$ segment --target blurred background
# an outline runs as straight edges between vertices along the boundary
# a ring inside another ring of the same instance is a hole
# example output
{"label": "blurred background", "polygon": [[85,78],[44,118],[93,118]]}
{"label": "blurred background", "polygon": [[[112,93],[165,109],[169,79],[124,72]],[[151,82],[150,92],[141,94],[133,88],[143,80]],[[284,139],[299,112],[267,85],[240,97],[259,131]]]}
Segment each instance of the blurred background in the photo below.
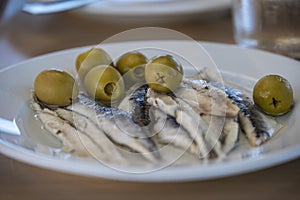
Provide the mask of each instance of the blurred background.
{"label": "blurred background", "polygon": [[[123,31],[140,27],[160,27],[172,29],[183,33],[196,40],[211,41],[225,43],[234,43],[231,18],[230,14],[231,0],[186,0],[186,1],[174,0],[100,0],[76,9],[60,12],[60,6],[65,6],[60,4],[52,9],[46,8],[54,1],[45,1],[40,11],[27,6],[34,6],[36,2],[27,2],[26,13],[22,8],[21,2],[25,0],[11,0],[6,7],[6,14],[2,9],[2,15],[0,31],[0,68],[4,67],[35,56],[59,50],[82,46],[97,44],[110,37]],[[82,3],[82,1],[74,0],[79,2],[79,7]],[[47,14],[43,12],[56,12]],[[14,9],[8,7],[14,5]]]}

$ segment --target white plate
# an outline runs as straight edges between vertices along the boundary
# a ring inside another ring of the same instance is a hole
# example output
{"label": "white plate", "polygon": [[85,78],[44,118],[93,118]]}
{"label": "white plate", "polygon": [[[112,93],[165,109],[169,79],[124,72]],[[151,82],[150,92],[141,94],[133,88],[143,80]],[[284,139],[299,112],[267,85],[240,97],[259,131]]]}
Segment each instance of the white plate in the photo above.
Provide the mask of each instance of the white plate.
{"label": "white plate", "polygon": [[[254,148],[246,148],[236,151],[227,161],[221,162],[210,161],[206,164],[202,163],[180,166],[172,166],[146,173],[127,173],[112,169],[92,160],[73,158],[67,158],[59,154],[55,156],[49,155],[44,147],[49,144],[54,145],[54,139],[42,132],[39,126],[25,108],[29,97],[29,92],[33,85],[33,80],[41,70],[54,67],[64,69],[74,74],[74,66],[76,55],[90,47],[85,47],[62,51],[37,57],[5,69],[0,72],[0,96],[1,100],[0,109],[0,152],[3,154],[23,162],[49,169],[75,174],[121,180],[150,182],[169,181],[181,181],[200,180],[216,178],[249,172],[268,167],[297,158],[300,154],[300,136],[299,132],[300,108],[299,104],[300,96],[300,63],[294,60],[262,51],[240,48],[235,46],[210,43],[196,43],[188,41],[141,41],[139,42],[129,42],[105,44],[101,46],[115,57],[126,51],[143,48],[150,48],[165,49],[171,52],[179,54],[190,61],[193,65],[201,67],[209,66],[213,64],[203,49],[199,48],[199,44],[203,45],[219,69],[235,74],[240,74],[239,77],[251,77],[246,80],[252,80],[271,73],[280,74],[288,79],[294,88],[295,106],[289,116],[284,128],[273,138],[268,142],[260,147]],[[18,122],[18,130],[14,122]],[[38,147],[39,151],[33,151]]]}
{"label": "white plate", "polygon": [[178,0],[113,0],[111,1],[100,1],[96,3],[92,4],[76,10],[75,9],[73,13],[89,16],[96,18],[97,16],[100,19],[106,18],[122,20],[147,21],[176,21],[181,20],[188,19],[192,17],[197,17],[215,15],[221,15],[224,11],[228,11],[231,6],[231,0],[184,0],[186,1]]}

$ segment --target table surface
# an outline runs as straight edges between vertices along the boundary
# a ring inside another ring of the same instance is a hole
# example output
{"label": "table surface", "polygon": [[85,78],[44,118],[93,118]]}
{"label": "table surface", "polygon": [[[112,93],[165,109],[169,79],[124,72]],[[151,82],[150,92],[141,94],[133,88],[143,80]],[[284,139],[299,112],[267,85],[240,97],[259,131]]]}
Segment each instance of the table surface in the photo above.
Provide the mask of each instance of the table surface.
{"label": "table surface", "polygon": [[[300,158],[278,166],[251,173],[213,180],[182,183],[143,183],[123,182],[65,174],[28,165],[0,155],[0,199],[6,200],[23,199],[63,199],[67,198],[78,199],[162,199],[209,199],[271,199],[275,200],[290,199],[299,199],[300,193]],[[122,22],[97,19],[89,19],[69,13],[65,13],[43,16],[33,16],[21,13],[8,24],[0,29],[0,69],[10,65],[35,56],[59,50],[88,45],[97,44],[111,36],[126,30],[145,26],[145,24],[140,22]],[[222,16],[176,23],[172,22],[163,22],[157,23],[147,22],[146,26],[155,26],[172,29],[183,33],[197,40],[234,44],[232,29],[231,16],[227,14]]]}

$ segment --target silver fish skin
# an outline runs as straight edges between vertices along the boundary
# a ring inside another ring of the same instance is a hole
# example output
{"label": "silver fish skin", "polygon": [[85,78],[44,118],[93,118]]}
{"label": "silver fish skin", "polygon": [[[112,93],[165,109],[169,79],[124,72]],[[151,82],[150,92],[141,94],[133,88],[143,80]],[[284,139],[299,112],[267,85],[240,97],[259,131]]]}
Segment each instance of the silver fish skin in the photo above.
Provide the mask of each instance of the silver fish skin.
{"label": "silver fish skin", "polygon": [[80,113],[84,115],[90,119],[100,127],[109,138],[112,141],[116,144],[125,147],[131,151],[136,153],[140,153],[142,156],[151,161],[156,162],[159,160],[160,156],[156,145],[154,141],[148,136],[151,134],[138,125],[133,122],[131,116],[127,113],[117,108],[111,108],[102,106],[96,103],[83,94],[79,94],[78,98],[78,102],[74,102],[68,109]]}
{"label": "silver fish skin", "polygon": [[150,114],[149,115],[151,105],[147,102],[146,98],[147,92],[149,88],[148,85],[143,85],[132,92],[129,99],[130,109],[129,114],[131,114],[132,118],[133,121],[138,124],[142,126],[146,126],[150,124],[151,123]]}

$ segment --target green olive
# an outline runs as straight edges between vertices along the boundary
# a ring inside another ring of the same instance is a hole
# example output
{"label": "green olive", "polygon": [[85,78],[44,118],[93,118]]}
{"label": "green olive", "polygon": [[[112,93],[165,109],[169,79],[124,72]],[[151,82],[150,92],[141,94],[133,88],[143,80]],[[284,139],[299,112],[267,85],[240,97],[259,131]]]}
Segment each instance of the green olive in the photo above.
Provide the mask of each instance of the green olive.
{"label": "green olive", "polygon": [[147,59],[142,53],[135,51],[131,52],[129,52],[124,54],[120,57],[116,63],[116,67],[122,75],[123,75],[126,82],[127,83],[133,83],[144,80],[144,69],[147,62]]}
{"label": "green olive", "polygon": [[105,102],[113,102],[117,100],[124,95],[124,83],[121,74],[114,67],[107,65],[101,65],[95,67],[88,72],[84,80],[84,83],[87,90],[89,94],[97,99],[102,101]]}
{"label": "green olive", "polygon": [[151,60],[146,64],[145,71],[145,77],[146,81],[150,87],[151,88],[159,92],[166,93],[173,91],[179,86],[182,80],[183,76],[183,69],[181,65],[173,56],[169,55],[164,55],[166,56],[160,56],[155,58]]}
{"label": "green olive", "polygon": [[293,104],[293,92],[291,84],[284,78],[278,75],[267,75],[260,79],[255,85],[253,91],[253,99],[255,104],[263,111],[268,114],[275,116],[284,114],[288,112],[291,108]]}
{"label": "green olive", "polygon": [[98,48],[93,48],[89,50],[78,55],[76,61],[76,69],[80,80],[84,80],[85,75],[87,74],[89,70],[90,70],[94,67],[100,65],[110,65],[112,62],[112,60],[108,53],[102,49]]}
{"label": "green olive", "polygon": [[38,99],[43,102],[50,105],[65,106],[71,104],[73,99],[77,98],[78,92],[78,87],[73,77],[66,72],[54,69],[50,69],[52,70],[45,70],[39,73],[35,79],[34,83],[34,87],[35,93]]}

